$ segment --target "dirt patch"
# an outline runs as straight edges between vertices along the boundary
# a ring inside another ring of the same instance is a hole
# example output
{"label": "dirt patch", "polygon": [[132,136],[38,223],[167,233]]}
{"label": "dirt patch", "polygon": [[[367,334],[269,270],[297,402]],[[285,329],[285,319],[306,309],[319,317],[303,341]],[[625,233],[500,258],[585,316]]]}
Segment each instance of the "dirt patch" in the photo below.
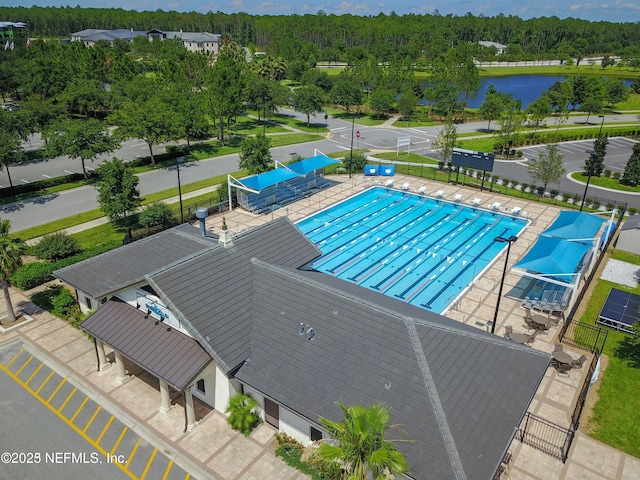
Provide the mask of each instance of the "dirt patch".
{"label": "dirt patch", "polygon": [[605,372],[609,364],[609,357],[603,353],[600,358],[600,372],[597,380],[590,388],[581,416],[582,420],[579,425],[579,430],[588,435],[597,427],[593,419],[593,412],[594,406],[599,402],[599,389]]}
{"label": "dirt patch", "polygon": [[30,319],[23,315],[17,314],[16,315],[16,320],[12,322],[9,322],[7,317],[0,318],[0,327],[4,329],[11,328],[26,322],[30,320]]}

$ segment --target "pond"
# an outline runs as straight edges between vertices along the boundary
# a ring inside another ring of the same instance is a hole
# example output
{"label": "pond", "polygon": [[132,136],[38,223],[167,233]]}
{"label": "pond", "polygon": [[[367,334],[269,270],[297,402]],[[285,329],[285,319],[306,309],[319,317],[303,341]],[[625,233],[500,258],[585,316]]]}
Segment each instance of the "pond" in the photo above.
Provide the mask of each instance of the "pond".
{"label": "pond", "polygon": [[[548,89],[557,81],[564,81],[568,79],[568,76],[555,75],[510,75],[512,76],[490,77],[481,77],[481,87],[476,98],[469,100],[469,108],[478,108],[483,101],[485,94],[490,84],[493,84],[497,91],[504,93],[512,94],[515,100],[522,100],[522,108],[526,109],[528,105],[540,96],[544,90]],[[631,86],[631,80],[623,79],[627,86]]]}

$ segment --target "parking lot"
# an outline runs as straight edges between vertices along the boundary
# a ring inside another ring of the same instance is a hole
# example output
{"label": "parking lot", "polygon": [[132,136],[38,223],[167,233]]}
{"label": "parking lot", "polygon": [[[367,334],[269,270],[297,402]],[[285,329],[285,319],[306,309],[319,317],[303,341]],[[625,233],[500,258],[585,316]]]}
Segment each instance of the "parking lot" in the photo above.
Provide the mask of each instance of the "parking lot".
{"label": "parking lot", "polygon": [[187,479],[191,476],[177,465],[162,452],[139,436],[108,411],[86,395],[66,378],[59,375],[37,358],[24,349],[20,342],[0,349],[0,390],[2,394],[3,413],[0,417],[0,429],[3,433],[0,449],[0,478],[10,480],[28,478],[32,480],[117,479]]}

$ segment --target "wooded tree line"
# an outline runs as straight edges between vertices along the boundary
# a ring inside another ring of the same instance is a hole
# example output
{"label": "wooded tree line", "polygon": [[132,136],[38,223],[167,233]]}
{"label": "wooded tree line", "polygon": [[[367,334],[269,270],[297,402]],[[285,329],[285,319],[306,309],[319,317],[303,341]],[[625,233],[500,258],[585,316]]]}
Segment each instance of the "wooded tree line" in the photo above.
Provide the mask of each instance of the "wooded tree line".
{"label": "wooded tree line", "polygon": [[314,15],[256,16],[243,13],[231,14],[215,13],[147,11],[141,12],[118,9],[104,9],[73,7],[0,7],[0,19],[27,22],[29,36],[36,37],[69,37],[71,33],[88,28],[149,30],[153,28],[175,31],[204,31],[219,33],[241,45],[251,46],[289,61],[313,56],[319,61],[354,61],[372,55],[380,61],[408,58],[415,62],[423,60],[428,62],[460,44],[473,43],[476,56],[489,58],[496,53],[494,49],[477,46],[477,42],[482,40],[497,42],[508,46],[504,59],[576,57],[580,59],[593,54],[614,54],[630,58],[640,56],[640,30],[636,23],[591,22],[572,18],[543,17],[526,20],[513,16],[477,17],[470,14],[463,16],[441,15],[437,12],[425,15],[380,15],[369,17],[350,15],[327,15],[321,11]]}

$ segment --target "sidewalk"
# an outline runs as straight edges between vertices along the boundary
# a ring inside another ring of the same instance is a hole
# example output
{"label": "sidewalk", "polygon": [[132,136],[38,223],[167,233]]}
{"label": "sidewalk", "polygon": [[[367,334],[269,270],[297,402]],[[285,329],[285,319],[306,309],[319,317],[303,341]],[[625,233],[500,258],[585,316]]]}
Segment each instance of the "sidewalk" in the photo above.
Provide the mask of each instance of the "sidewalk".
{"label": "sidewalk", "polygon": [[[173,409],[167,414],[159,412],[160,398],[157,382],[145,381],[147,374],[135,365],[126,364],[132,379],[123,385],[116,382],[116,368],[111,368],[96,373],[96,356],[93,343],[86,335],[48,312],[41,310],[29,301],[27,294],[11,289],[11,297],[16,310],[21,309],[32,316],[34,320],[0,333],[0,347],[20,341],[26,350],[58,373],[147,441],[159,449],[194,478],[218,480],[262,480],[266,478],[296,480],[311,478],[290,467],[275,455],[272,446],[276,429],[267,424],[261,424],[248,438],[232,430],[223,414],[202,404],[195,410],[199,424],[192,432],[183,433],[185,414],[181,403],[175,403]],[[0,302],[0,314],[6,312],[4,302]]]}

